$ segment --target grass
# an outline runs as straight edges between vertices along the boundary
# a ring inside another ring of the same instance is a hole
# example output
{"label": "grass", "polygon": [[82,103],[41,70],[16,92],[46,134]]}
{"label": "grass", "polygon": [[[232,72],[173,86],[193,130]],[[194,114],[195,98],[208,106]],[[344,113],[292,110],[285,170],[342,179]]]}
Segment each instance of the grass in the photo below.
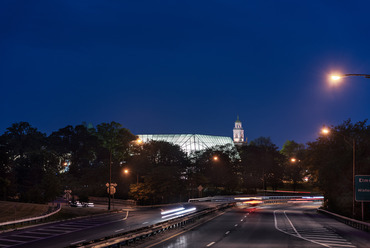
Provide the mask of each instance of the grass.
{"label": "grass", "polygon": [[[24,203],[14,202],[0,201],[0,223],[10,221],[23,219],[27,218],[40,216],[46,214],[49,208],[49,206],[45,204],[40,204]],[[62,206],[62,209],[56,214],[50,217],[45,221],[54,221],[68,219],[83,216],[88,216],[107,212],[107,210],[99,208],[76,208],[68,206]]]}
{"label": "grass", "polygon": [[28,218],[32,217],[36,217],[44,214],[48,211],[49,207],[48,205],[44,204],[38,204],[24,203],[14,202],[0,201],[0,223],[10,221]]}

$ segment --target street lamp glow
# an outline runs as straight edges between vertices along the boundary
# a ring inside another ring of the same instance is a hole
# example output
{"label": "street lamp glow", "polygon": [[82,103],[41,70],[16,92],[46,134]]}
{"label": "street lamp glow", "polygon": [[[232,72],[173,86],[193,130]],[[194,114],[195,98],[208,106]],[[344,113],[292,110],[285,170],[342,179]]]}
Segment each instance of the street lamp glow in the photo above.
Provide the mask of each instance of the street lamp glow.
{"label": "street lamp glow", "polygon": [[143,142],[142,139],[138,138],[136,141],[137,144],[141,144]]}
{"label": "street lamp glow", "polygon": [[214,161],[218,161],[219,157],[218,159],[218,156],[214,156],[213,159]]}
{"label": "street lamp glow", "polygon": [[331,78],[332,80],[336,81],[342,78],[342,76],[336,75],[332,75]]}
{"label": "street lamp glow", "polygon": [[293,163],[297,162],[296,161],[296,158],[291,158],[290,162],[291,161]]}
{"label": "street lamp glow", "polygon": [[129,173],[129,170],[128,169],[124,169],[124,173],[127,174]]}
{"label": "street lamp glow", "polygon": [[331,132],[330,131],[328,128],[324,127],[323,129],[322,127],[321,133],[325,135],[327,135]]}

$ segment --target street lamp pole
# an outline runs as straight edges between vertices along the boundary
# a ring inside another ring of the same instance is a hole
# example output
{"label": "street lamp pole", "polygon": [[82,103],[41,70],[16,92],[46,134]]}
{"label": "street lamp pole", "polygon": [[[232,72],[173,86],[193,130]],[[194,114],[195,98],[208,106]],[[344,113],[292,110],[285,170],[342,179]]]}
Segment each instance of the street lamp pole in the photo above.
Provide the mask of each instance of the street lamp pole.
{"label": "street lamp pole", "polygon": [[111,179],[111,173],[112,157],[112,153],[110,150],[109,166],[109,186],[108,195],[109,193],[108,209],[109,211],[111,208],[111,184],[112,186]]}
{"label": "street lamp pole", "polygon": [[[353,204],[352,209],[353,207],[352,213],[354,219],[355,211],[355,156],[356,142],[354,138],[353,137],[353,142],[352,146],[353,152]],[[358,76],[370,79],[370,74],[344,74],[340,75],[332,75],[331,78],[333,81],[339,80],[344,77],[353,76]],[[363,200],[362,202],[362,213],[363,211]],[[363,218],[363,213],[362,215],[362,220]],[[347,143],[349,143],[348,141]]]}
{"label": "street lamp pole", "polygon": [[353,179],[352,177],[353,181],[352,183],[353,191],[353,197],[352,201],[353,199],[352,210],[352,215],[354,219],[355,215],[355,154],[356,148],[355,144],[356,144],[354,137],[352,140],[353,146],[352,145],[353,153]]}
{"label": "street lamp pole", "polygon": [[343,76],[347,77],[348,76],[361,76],[366,78],[370,78],[370,75],[368,74],[344,74]]}
{"label": "street lamp pole", "polygon": [[368,78],[370,79],[370,74],[343,74],[339,75],[333,75],[332,74],[331,79],[335,81],[335,80],[339,80],[343,78],[344,77],[354,76],[358,76]]}

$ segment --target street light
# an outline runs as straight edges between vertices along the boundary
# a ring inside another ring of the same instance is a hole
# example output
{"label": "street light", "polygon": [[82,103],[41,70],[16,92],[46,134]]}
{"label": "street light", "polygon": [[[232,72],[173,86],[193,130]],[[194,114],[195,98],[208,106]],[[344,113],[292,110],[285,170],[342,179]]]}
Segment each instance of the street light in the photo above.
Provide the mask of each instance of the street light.
{"label": "street light", "polygon": [[367,78],[370,78],[370,74],[334,74],[333,76],[332,74],[330,78],[335,81],[337,81],[343,78],[343,77],[354,76],[359,76]]}
{"label": "street light", "polygon": [[[355,215],[355,166],[356,160],[355,162],[355,157],[356,145],[355,147],[356,142],[354,138],[352,138],[352,144],[348,141],[346,136],[338,132],[334,132],[344,137],[345,142],[350,145],[352,145],[352,151],[353,155],[352,164],[352,186],[353,190],[352,209],[352,215],[353,219]],[[321,131],[322,134],[325,135],[329,135],[331,131],[329,128],[325,127],[323,127]]]}
{"label": "street light", "polygon": [[[129,174],[132,170],[126,168],[126,169],[123,170],[124,174]],[[136,184],[138,184],[138,181],[139,175],[136,171],[137,180]]]}

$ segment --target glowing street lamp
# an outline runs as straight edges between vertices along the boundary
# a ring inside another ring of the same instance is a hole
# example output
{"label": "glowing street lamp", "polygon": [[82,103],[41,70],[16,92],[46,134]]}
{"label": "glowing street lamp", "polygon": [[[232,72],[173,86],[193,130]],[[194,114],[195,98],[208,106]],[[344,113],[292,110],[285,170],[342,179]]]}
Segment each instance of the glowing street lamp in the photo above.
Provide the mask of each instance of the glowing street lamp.
{"label": "glowing street lamp", "polygon": [[218,156],[213,156],[213,160],[216,161],[220,160],[219,159]]}
{"label": "glowing street lamp", "polygon": [[[125,174],[129,174],[131,171],[131,170],[126,168],[126,169],[123,170],[124,175]],[[138,184],[138,181],[139,175],[136,171],[137,182],[135,183]]]}
{"label": "glowing street lamp", "polygon": [[292,158],[289,160],[293,163],[297,162],[296,161],[296,158]]}
{"label": "glowing street lamp", "polygon": [[328,127],[324,127],[321,129],[321,133],[325,135],[328,135],[330,133],[330,129],[326,128]]}
{"label": "glowing street lamp", "polygon": [[342,78],[342,76],[338,75],[332,75],[330,78],[335,81],[336,81]]}

